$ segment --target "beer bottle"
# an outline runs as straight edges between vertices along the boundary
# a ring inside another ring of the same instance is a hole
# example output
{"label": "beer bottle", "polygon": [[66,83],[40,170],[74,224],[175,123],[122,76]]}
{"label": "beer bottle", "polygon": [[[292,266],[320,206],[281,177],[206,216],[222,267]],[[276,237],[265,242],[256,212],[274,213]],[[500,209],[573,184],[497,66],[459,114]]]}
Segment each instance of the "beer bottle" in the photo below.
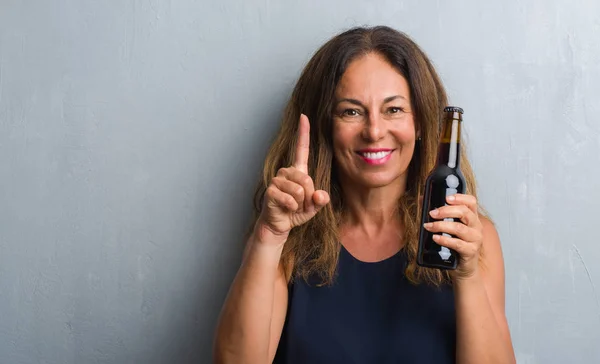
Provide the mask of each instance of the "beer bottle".
{"label": "beer bottle", "polygon": [[[456,269],[458,262],[458,253],[451,249],[441,246],[434,242],[432,238],[433,234],[423,227],[424,223],[435,221],[428,212],[434,209],[446,205],[446,196],[465,192],[466,184],[464,177],[460,169],[460,136],[463,110],[458,107],[449,106],[444,108],[442,131],[438,148],[436,165],[427,177],[422,205],[422,211],[417,259],[417,264],[424,267],[447,269]],[[454,221],[459,219],[446,218],[447,221]],[[442,235],[451,236],[444,233]]]}

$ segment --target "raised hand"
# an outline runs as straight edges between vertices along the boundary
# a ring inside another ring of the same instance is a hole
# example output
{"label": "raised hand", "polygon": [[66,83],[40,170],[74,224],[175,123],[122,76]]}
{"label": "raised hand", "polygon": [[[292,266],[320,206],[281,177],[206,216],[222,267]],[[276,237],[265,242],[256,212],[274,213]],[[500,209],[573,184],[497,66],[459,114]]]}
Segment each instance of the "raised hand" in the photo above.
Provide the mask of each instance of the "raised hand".
{"label": "raised hand", "polygon": [[320,190],[315,191],[313,180],[308,174],[308,166],[310,139],[310,126],[308,118],[302,114],[299,120],[299,125],[295,159],[292,166],[280,169],[267,188],[263,202],[263,209],[257,223],[263,228],[278,236],[282,236],[286,238],[292,228],[304,224],[316,215],[318,211],[330,201],[329,195],[326,191]]}

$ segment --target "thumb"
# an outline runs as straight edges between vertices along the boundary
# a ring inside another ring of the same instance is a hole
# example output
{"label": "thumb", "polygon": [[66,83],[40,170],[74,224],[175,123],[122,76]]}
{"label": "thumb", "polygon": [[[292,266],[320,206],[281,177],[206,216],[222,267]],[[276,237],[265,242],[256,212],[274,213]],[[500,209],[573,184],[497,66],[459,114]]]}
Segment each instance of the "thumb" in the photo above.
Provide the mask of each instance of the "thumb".
{"label": "thumb", "polygon": [[330,197],[328,193],[326,191],[322,190],[318,190],[313,193],[313,194],[312,198],[315,205],[316,209],[320,209],[326,205],[330,202]]}

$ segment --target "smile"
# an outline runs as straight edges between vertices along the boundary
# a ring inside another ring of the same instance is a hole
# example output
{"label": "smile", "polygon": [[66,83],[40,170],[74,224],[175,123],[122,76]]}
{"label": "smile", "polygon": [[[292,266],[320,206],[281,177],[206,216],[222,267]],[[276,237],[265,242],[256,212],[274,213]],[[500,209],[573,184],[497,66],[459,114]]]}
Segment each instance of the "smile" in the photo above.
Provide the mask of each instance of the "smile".
{"label": "smile", "polygon": [[363,161],[369,164],[374,165],[379,165],[383,164],[388,161],[391,157],[393,150],[383,150],[381,151],[361,151],[357,152],[357,155],[360,156]]}

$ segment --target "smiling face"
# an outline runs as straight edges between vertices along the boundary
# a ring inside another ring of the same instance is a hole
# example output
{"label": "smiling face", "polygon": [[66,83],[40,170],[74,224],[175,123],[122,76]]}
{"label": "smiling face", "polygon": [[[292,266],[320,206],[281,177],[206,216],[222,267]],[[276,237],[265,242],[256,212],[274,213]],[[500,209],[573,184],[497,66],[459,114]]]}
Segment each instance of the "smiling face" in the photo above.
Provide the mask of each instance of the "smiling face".
{"label": "smiling face", "polygon": [[335,162],[342,181],[348,181],[360,187],[373,188],[396,185],[400,188],[405,189],[408,167],[412,158],[416,139],[415,124],[411,107],[410,92],[407,80],[379,54],[371,53],[351,62],[342,77],[336,89],[333,113],[333,145]]}

